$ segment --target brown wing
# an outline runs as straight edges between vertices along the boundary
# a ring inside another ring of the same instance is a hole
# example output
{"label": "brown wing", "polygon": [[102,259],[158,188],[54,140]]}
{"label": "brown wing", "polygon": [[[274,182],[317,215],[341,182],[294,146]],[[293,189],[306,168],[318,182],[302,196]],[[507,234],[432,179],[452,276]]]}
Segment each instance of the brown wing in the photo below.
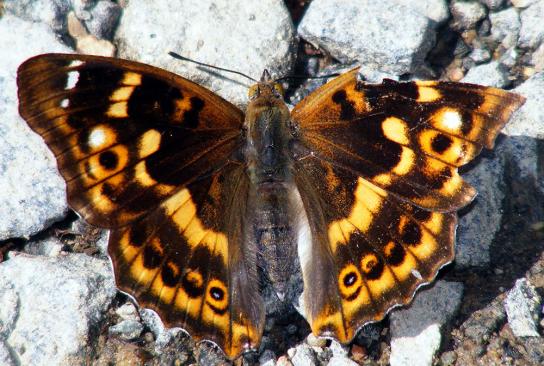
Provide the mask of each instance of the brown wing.
{"label": "brown wing", "polygon": [[[223,213],[244,210],[233,202],[233,194],[243,194],[246,183],[240,173],[233,173],[232,162],[242,143],[241,130],[244,113],[220,97],[190,81],[163,70],[134,62],[93,56],[49,54],[28,59],[18,70],[20,113],[34,131],[42,136],[57,158],[59,170],[66,180],[69,204],[91,224],[113,230],[109,245],[118,284],[144,304],[156,309],[167,324],[184,326],[199,338],[216,341],[232,358],[248,347],[255,347],[260,341],[263,314],[259,296],[247,298],[241,295],[255,288],[253,263],[245,263],[241,251],[244,244],[239,233],[230,228],[242,226],[241,215],[234,221]],[[193,298],[189,289],[191,281],[196,281],[205,292]],[[192,222],[190,229],[200,228],[207,235],[180,230],[183,220]],[[237,183],[240,191],[234,191],[225,185]],[[185,303],[178,299],[184,292],[190,299]],[[218,313],[207,311],[217,305],[222,309]],[[205,194],[200,189],[207,184],[211,190]],[[239,281],[244,276],[244,267],[250,280]],[[240,273],[233,270],[236,265],[242,268]],[[198,296],[202,306],[194,305]],[[152,233],[147,231],[150,224],[154,227]]]}
{"label": "brown wing", "polygon": [[297,183],[310,225],[311,239],[308,257],[302,259],[305,311],[315,335],[334,336],[344,343],[350,341],[361,326],[370,321],[380,320],[392,306],[409,303],[419,285],[431,281],[442,266],[453,259],[456,218],[455,211],[473,199],[476,191],[459,176],[457,168],[473,159],[484,146],[491,148],[498,133],[513,112],[523,104],[523,97],[500,90],[475,85],[440,82],[418,82],[400,83],[388,81],[378,85],[366,85],[356,80],[357,70],[353,70],[319,89],[294,108],[292,118],[300,130],[295,167]]}

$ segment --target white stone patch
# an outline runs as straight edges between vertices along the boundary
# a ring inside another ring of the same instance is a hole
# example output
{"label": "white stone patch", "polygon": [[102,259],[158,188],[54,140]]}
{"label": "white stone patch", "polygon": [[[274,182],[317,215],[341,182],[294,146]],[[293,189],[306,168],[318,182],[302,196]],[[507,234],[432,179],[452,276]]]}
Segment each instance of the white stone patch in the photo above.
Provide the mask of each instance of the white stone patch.
{"label": "white stone patch", "polygon": [[65,90],[68,90],[74,88],[78,81],[79,77],[79,72],[77,71],[69,71],[68,74],[67,84],[66,85]]}
{"label": "white stone patch", "polygon": [[67,108],[69,105],[69,100],[66,98],[64,99],[60,102],[60,106],[63,108]]}
{"label": "white stone patch", "polygon": [[458,112],[449,110],[443,113],[442,119],[442,123],[444,127],[448,128],[450,130],[455,131],[459,129],[461,127],[462,123],[462,119]]}
{"label": "white stone patch", "polygon": [[92,148],[97,148],[103,145],[106,141],[106,135],[103,129],[101,128],[96,128],[90,133],[88,143]]}

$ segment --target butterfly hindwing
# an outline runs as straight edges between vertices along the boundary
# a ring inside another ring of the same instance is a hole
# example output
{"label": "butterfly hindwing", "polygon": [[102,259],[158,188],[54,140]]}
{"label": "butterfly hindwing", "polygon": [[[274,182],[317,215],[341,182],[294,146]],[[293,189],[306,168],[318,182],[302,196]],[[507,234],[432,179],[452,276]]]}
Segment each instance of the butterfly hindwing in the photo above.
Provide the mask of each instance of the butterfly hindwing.
{"label": "butterfly hindwing", "polygon": [[356,79],[356,69],[333,80],[309,96],[293,109],[292,118],[299,127],[299,142],[295,154],[296,183],[305,207],[311,234],[302,268],[304,283],[304,311],[315,335],[332,336],[344,342],[350,341],[361,326],[370,321],[379,321],[392,306],[409,303],[419,285],[432,281],[441,266],[453,260],[456,217],[455,211],[473,199],[476,191],[459,176],[457,168],[471,160],[485,147],[491,148],[498,133],[510,116],[523,102],[523,97],[497,89],[473,85],[442,82],[415,82],[403,83],[387,80],[377,85],[364,84]]}
{"label": "butterfly hindwing", "polygon": [[18,70],[20,112],[31,128],[42,136],[57,158],[59,170],[66,180],[69,204],[91,224],[111,229],[109,249],[119,287],[136,298],[140,303],[157,311],[167,325],[183,327],[198,339],[216,342],[231,359],[247,349],[258,346],[262,331],[264,312],[259,294],[255,260],[244,239],[245,201],[233,199],[247,194],[249,184],[244,165],[238,161],[244,113],[207,89],[166,71],[134,62],[92,56],[49,54],[28,59]]}

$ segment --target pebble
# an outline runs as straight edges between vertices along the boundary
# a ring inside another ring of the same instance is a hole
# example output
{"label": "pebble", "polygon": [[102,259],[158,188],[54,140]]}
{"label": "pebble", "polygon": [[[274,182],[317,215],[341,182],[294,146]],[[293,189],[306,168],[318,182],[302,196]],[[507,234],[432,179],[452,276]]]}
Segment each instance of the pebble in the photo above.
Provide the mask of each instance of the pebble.
{"label": "pebble", "polygon": [[518,337],[539,337],[538,325],[542,303],[542,299],[531,284],[524,278],[517,280],[513,288],[508,293],[505,303],[505,307],[508,319],[508,323],[514,334]]}
{"label": "pebble", "polygon": [[452,26],[454,29],[463,30],[473,29],[477,26],[475,25],[486,16],[486,11],[485,7],[481,4],[477,2],[460,1],[456,0],[450,4],[450,10],[453,17],[453,21]]}
{"label": "pebble", "polygon": [[521,27],[519,36],[518,47],[525,48],[534,49],[540,45],[544,39],[544,28],[542,25],[544,10],[544,1],[538,1],[521,11]]}

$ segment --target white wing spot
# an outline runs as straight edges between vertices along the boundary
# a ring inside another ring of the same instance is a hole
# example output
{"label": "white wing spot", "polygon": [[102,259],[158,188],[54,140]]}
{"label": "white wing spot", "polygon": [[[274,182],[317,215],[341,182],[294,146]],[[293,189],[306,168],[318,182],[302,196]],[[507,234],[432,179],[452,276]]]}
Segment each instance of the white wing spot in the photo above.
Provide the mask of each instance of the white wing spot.
{"label": "white wing spot", "polygon": [[70,71],[69,73],[68,71],[68,76],[67,83],[65,89],[66,90],[74,88],[78,81],[79,77],[79,72],[77,71]]}
{"label": "white wing spot", "polygon": [[67,108],[69,105],[69,99],[66,98],[64,99],[60,102],[60,106],[63,108]]}
{"label": "white wing spot", "polygon": [[83,61],[79,60],[74,60],[67,66],[72,67],[77,67],[82,65],[83,63]]}
{"label": "white wing spot", "polygon": [[458,112],[449,110],[449,111],[444,112],[442,119],[443,118],[442,124],[443,122],[444,127],[448,128],[449,130],[456,131],[461,127],[462,123],[462,119]]}
{"label": "white wing spot", "polygon": [[418,270],[414,269],[411,269],[411,274],[415,277],[420,280],[424,279],[423,278],[421,274]]}
{"label": "white wing spot", "polygon": [[106,136],[104,130],[100,128],[96,128],[90,133],[88,143],[92,148],[97,148],[101,146],[105,143],[106,139]]}

